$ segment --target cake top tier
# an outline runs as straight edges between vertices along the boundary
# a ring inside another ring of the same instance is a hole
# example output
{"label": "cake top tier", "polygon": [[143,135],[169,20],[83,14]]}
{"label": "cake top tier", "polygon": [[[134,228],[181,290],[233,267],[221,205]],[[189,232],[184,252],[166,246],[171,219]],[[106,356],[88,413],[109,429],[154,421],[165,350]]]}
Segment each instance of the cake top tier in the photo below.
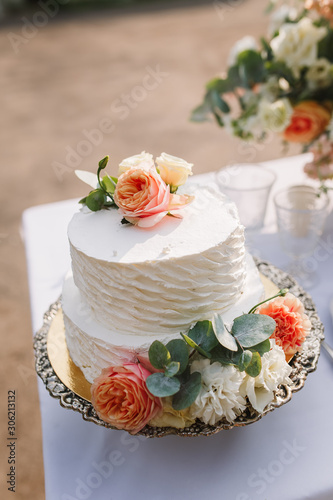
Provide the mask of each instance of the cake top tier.
{"label": "cake top tier", "polygon": [[203,252],[227,240],[234,231],[240,225],[235,206],[227,200],[225,196],[207,187],[195,190],[195,200],[179,212],[182,219],[170,216],[166,217],[154,227],[145,229],[121,223],[122,216],[119,211],[111,208],[92,213],[86,208],[75,214],[69,225],[68,236],[71,244],[79,251],[88,256],[102,261],[124,263],[136,263],[182,257]]}

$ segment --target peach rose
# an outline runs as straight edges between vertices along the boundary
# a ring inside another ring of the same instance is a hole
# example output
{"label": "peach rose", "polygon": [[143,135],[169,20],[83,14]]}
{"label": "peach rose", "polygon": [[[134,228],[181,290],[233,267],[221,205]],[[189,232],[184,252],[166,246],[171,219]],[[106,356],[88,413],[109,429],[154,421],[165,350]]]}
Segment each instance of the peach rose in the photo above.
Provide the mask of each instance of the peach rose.
{"label": "peach rose", "polygon": [[307,315],[305,314],[303,305],[299,299],[290,293],[286,293],[285,297],[279,297],[269,302],[264,304],[258,308],[259,314],[264,314],[270,316],[275,320],[277,325],[275,331],[270,338],[275,339],[277,345],[281,346],[287,356],[293,356],[296,352],[300,350],[302,344],[309,333],[311,328],[311,323]]}
{"label": "peach rose", "polygon": [[154,168],[148,170],[137,168],[131,168],[119,177],[114,194],[114,200],[126,220],[141,227],[151,227],[161,220],[171,210],[179,209],[191,201],[191,197],[170,194],[170,185],[168,187]]}
{"label": "peach rose", "polygon": [[140,364],[128,363],[121,366],[115,366],[103,369],[101,375],[95,379],[91,387],[92,403],[99,417],[104,421],[119,429],[125,430],[135,434],[139,431],[153,418],[162,412],[162,404],[160,399],[152,395],[148,390],[145,382],[147,378],[151,373]]}
{"label": "peach rose", "polygon": [[309,10],[313,10],[317,12],[320,16],[322,16],[332,22],[333,20],[333,1],[331,0],[306,0],[305,4],[305,8]]}
{"label": "peach rose", "polygon": [[283,136],[286,141],[300,143],[306,143],[311,141],[320,135],[325,129],[330,122],[331,114],[329,110],[314,101],[303,101],[294,107],[290,125],[283,131]]}

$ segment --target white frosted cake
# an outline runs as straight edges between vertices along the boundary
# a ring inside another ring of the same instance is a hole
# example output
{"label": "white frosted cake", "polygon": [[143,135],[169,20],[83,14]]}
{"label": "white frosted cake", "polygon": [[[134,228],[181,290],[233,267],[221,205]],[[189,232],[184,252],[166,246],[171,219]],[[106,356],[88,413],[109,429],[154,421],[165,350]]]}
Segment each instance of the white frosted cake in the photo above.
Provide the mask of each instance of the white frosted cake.
{"label": "white frosted cake", "polygon": [[199,320],[212,319],[214,313],[220,313],[227,324],[237,316],[247,311],[263,297],[263,289],[258,272],[251,257],[245,252],[243,227],[240,223],[235,206],[222,195],[208,188],[201,188],[195,192],[195,199],[191,204],[182,209],[182,218],[166,217],[154,227],[144,228],[122,224],[122,214],[113,208],[92,212],[85,207],[72,218],[68,230],[72,262],[72,275],[68,276],[64,285],[62,299],[67,345],[74,363],[81,368],[87,380],[91,382],[98,376],[103,368],[147,358],[148,348],[155,339],[164,342],[180,337],[180,332],[185,333]]}

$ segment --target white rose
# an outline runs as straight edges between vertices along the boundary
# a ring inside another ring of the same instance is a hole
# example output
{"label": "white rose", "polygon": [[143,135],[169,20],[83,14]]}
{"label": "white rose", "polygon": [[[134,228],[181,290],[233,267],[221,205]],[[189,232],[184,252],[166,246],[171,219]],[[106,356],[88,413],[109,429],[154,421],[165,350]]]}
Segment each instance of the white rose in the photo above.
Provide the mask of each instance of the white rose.
{"label": "white rose", "polygon": [[270,130],[274,132],[280,132],[284,131],[286,127],[290,124],[292,113],[293,115],[293,109],[288,99],[282,98],[272,103],[264,99],[260,102],[258,110],[258,115],[261,122],[262,128]]}
{"label": "white rose", "polygon": [[170,190],[172,191],[185,183],[189,175],[192,175],[192,170],[193,164],[189,163],[182,159],[165,153],[162,153],[160,157],[156,158],[156,162],[158,166],[158,169],[161,177],[165,183],[170,185],[172,189]]}
{"label": "white rose", "polygon": [[190,408],[190,412],[191,416],[201,419],[206,424],[214,425],[223,418],[230,422],[243,412],[246,406],[246,399],[240,394],[239,390],[244,378],[244,373],[240,371],[233,366],[223,366],[218,362],[210,363],[209,359],[201,359],[193,362],[191,366],[191,373],[196,372],[201,373],[202,381],[202,386],[198,395],[195,401]]}
{"label": "white rose", "polygon": [[297,10],[294,8],[284,4],[280,7],[274,11],[270,18],[268,33],[272,36],[277,32],[278,32],[283,24],[288,20],[295,20],[297,16]]}
{"label": "white rose", "polygon": [[125,159],[119,164],[119,168],[118,175],[119,176],[131,168],[135,167],[144,169],[149,170],[154,167],[154,163],[152,154],[143,151],[141,154],[138,154]]}
{"label": "white rose", "polygon": [[229,67],[234,66],[237,62],[238,55],[242,52],[248,50],[253,50],[257,51],[258,50],[258,46],[256,41],[254,37],[250,36],[245,36],[237,42],[236,43],[231,49],[229,54],[227,63]]}
{"label": "white rose", "polygon": [[303,18],[297,23],[287,23],[282,25],[278,36],[271,41],[271,47],[277,60],[285,62],[293,72],[296,77],[299,77],[300,69],[304,67],[311,67],[315,62],[317,58],[317,43],[327,35],[327,28],[314,26],[311,20],[307,18]]}
{"label": "white rose", "polygon": [[307,79],[309,84],[309,87],[313,89],[324,87],[329,85],[332,80],[332,76],[333,76],[332,72],[333,66],[330,61],[325,58],[320,58],[310,67],[306,74]]}
{"label": "white rose", "polygon": [[291,366],[286,361],[284,352],[281,347],[276,345],[274,340],[271,340],[271,350],[262,356],[262,368],[260,373],[256,378],[246,375],[240,388],[240,392],[243,397],[247,396],[253,408],[259,412],[263,412],[265,408],[274,398],[274,394],[280,384],[285,383],[291,383],[289,376],[292,370]]}

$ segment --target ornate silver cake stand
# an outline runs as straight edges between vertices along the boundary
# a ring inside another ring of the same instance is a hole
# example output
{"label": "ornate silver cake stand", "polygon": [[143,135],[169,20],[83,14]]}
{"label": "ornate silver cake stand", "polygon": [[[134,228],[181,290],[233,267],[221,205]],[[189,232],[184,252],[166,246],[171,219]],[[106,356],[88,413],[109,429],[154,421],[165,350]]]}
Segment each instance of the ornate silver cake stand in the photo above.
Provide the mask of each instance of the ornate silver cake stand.
{"label": "ornate silver cake stand", "polygon": [[[179,429],[168,427],[161,428],[147,426],[138,433],[147,437],[161,437],[171,434],[176,434],[180,436],[191,437],[202,435],[206,436],[214,434],[220,431],[250,424],[259,420],[264,415],[285,404],[291,400],[293,394],[303,387],[308,374],[316,369],[320,351],[321,342],[324,338],[324,328],[319,318],[314,304],[311,298],[296,282],[292,277],[267,262],[257,260],[256,264],[260,272],[275,284],[279,289],[286,288],[301,300],[310,319],[312,325],[311,332],[304,342],[302,352],[297,354],[290,362],[292,369],[290,377],[292,383],[288,385],[280,385],[276,392],[274,400],[267,406],[263,413],[258,413],[249,404],[242,414],[231,423],[222,420],[215,426],[207,425],[199,421],[187,428]],[[34,340],[34,345],[37,373],[44,383],[51,396],[58,399],[62,407],[81,413],[83,419],[108,428],[113,428],[98,417],[91,403],[70,390],[57,376],[50,361],[47,348],[47,338],[53,320],[61,307],[59,300],[50,306],[49,310],[45,313],[43,326],[37,333]]]}

